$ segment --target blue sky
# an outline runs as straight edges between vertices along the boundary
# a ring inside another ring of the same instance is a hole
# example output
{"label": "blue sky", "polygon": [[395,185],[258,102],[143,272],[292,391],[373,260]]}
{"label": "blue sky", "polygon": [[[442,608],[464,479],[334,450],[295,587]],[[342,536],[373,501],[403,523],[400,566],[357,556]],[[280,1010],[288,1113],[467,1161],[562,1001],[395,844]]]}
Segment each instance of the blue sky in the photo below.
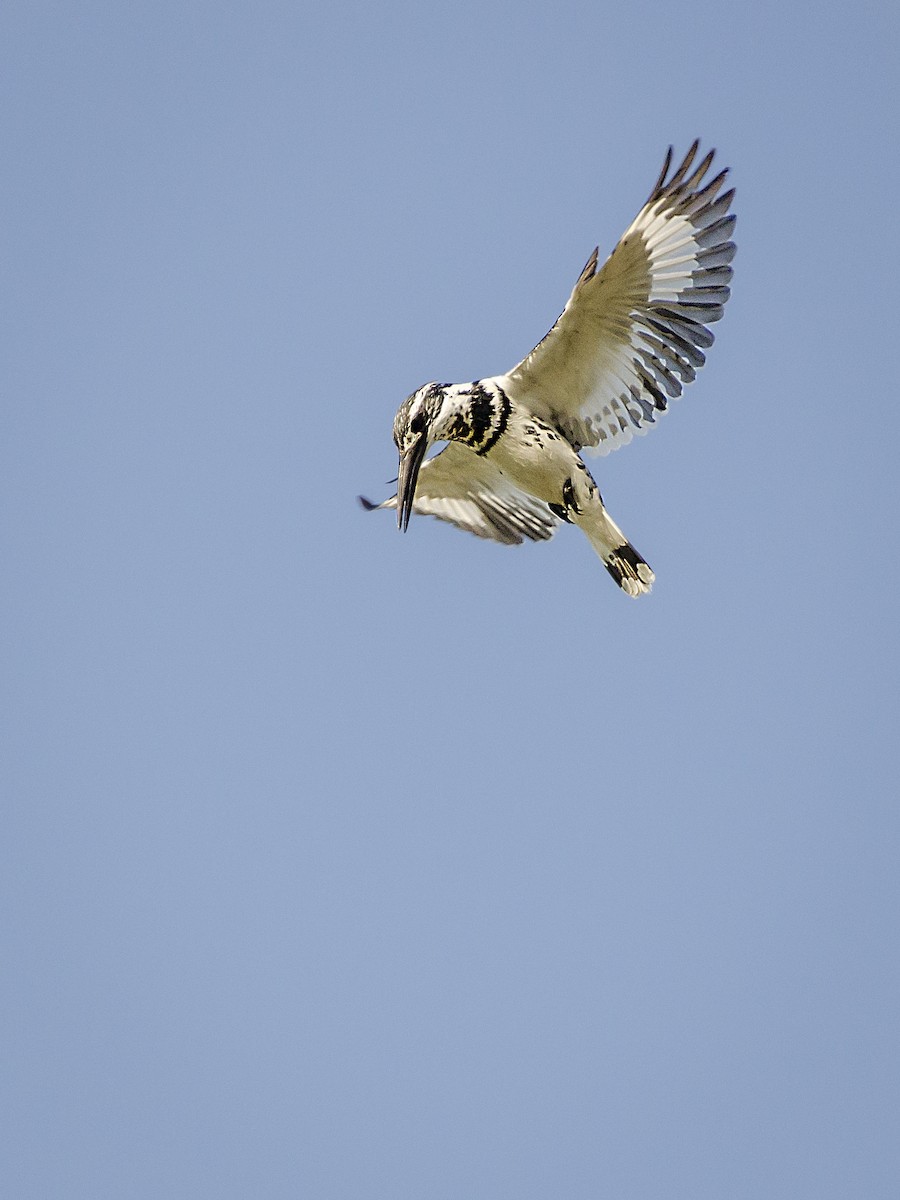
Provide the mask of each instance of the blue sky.
{"label": "blue sky", "polygon": [[[5,805],[2,845],[4,1179],[15,1197],[379,1197],[594,1200],[896,1197],[898,1180],[898,858],[895,389],[898,16],[894,6],[455,3],[451,5],[9,3],[2,18],[3,434]],[[577,532],[510,551],[417,517],[402,538],[388,515],[362,513],[355,493],[378,495],[397,469],[390,427],[398,402],[426,379],[465,380],[508,369],[545,333],[595,243],[607,254],[649,191],[669,142],[681,151],[698,134],[732,167],[739,216],[734,294],[706,368],[654,434],[595,464],[608,507],[658,574],[652,597],[633,603],[618,592]]]}

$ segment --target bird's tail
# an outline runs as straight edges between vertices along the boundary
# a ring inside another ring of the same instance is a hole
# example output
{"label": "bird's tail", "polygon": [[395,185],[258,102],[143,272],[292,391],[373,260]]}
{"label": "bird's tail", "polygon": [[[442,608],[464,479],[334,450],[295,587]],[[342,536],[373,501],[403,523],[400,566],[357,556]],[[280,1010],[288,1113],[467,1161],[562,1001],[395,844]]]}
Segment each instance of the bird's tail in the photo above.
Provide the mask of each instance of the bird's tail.
{"label": "bird's tail", "polygon": [[613,579],[624,592],[635,598],[650,591],[655,578],[654,573],[604,509],[591,513],[591,522],[579,523]]}

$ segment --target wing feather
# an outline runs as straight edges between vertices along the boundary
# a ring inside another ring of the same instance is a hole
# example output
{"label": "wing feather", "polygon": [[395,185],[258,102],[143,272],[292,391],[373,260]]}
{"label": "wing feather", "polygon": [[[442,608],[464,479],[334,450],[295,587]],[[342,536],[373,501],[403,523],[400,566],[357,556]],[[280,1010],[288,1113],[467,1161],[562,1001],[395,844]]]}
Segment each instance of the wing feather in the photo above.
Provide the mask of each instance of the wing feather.
{"label": "wing feather", "polygon": [[512,399],[559,428],[573,444],[603,455],[646,431],[695,377],[714,338],[707,326],[721,318],[730,293],[735,243],[730,240],[736,219],[730,212],[735,190],[721,191],[728,174],[726,169],[704,184],[715,155],[712,149],[694,166],[700,142],[696,140],[672,175],[672,148],[649,198],[600,271],[597,250],[591,254],[558,321],[533,351],[500,381]]}
{"label": "wing feather", "polygon": [[[437,517],[477,536],[508,544],[521,544],[525,539],[539,541],[551,538],[560,522],[544,503],[517,488],[488,460],[461,443],[451,442],[438,454],[425,462],[420,470],[413,509],[416,513]],[[366,509],[396,509],[397,498],[396,494],[378,505],[360,496],[360,500]]]}

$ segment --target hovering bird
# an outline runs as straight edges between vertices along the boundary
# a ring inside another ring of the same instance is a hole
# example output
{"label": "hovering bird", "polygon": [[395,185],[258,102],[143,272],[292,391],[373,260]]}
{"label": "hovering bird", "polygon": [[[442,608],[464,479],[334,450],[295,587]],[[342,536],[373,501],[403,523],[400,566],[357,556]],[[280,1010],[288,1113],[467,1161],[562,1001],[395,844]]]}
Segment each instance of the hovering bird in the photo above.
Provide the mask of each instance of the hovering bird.
{"label": "hovering bird", "polygon": [[[428,383],[409,395],[397,412],[392,433],[400,455],[397,494],[377,505],[360,496],[365,509],[396,508],[399,529],[406,530],[412,512],[435,516],[479,536],[509,544],[550,539],[562,521],[583,531],[616,583],[631,597],[650,591],[655,575],[608,514],[596,483],[581,457],[581,451],[603,455],[647,431],[703,364],[714,339],[707,326],[721,318],[728,295],[736,246],[730,239],[737,218],[729,212],[735,190],[722,191],[727,169],[704,183],[715,154],[711,151],[694,167],[700,141],[695,141],[671,177],[672,147],[650,196],[604,265],[598,271],[598,248],[591,254],[560,317],[542,341],[508,373],[461,384]],[[425,455],[436,441],[448,444],[430,460]]]}

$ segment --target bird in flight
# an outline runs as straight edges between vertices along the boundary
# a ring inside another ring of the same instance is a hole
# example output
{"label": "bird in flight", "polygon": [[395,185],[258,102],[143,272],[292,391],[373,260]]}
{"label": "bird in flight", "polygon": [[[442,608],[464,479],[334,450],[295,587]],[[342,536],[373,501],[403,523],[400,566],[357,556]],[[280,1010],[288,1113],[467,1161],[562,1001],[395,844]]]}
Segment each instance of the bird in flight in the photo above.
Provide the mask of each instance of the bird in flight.
{"label": "bird in flight", "polygon": [[[653,572],[612,519],[580,452],[604,455],[646,432],[694,377],[714,339],[708,326],[722,317],[732,275],[734,215],[730,213],[734,190],[722,191],[727,169],[705,182],[715,155],[711,150],[695,165],[700,141],[695,141],[671,176],[672,147],[650,196],[603,266],[598,269],[598,249],[591,254],[560,317],[540,343],[508,373],[461,384],[427,383],[411,394],[397,411],[392,433],[400,455],[397,494],[377,505],[360,496],[365,509],[396,509],[399,529],[406,530],[412,512],[435,516],[478,536],[509,544],[550,539],[563,521],[581,528],[616,583],[632,598],[651,591]],[[436,441],[448,444],[430,459],[425,455]]]}

